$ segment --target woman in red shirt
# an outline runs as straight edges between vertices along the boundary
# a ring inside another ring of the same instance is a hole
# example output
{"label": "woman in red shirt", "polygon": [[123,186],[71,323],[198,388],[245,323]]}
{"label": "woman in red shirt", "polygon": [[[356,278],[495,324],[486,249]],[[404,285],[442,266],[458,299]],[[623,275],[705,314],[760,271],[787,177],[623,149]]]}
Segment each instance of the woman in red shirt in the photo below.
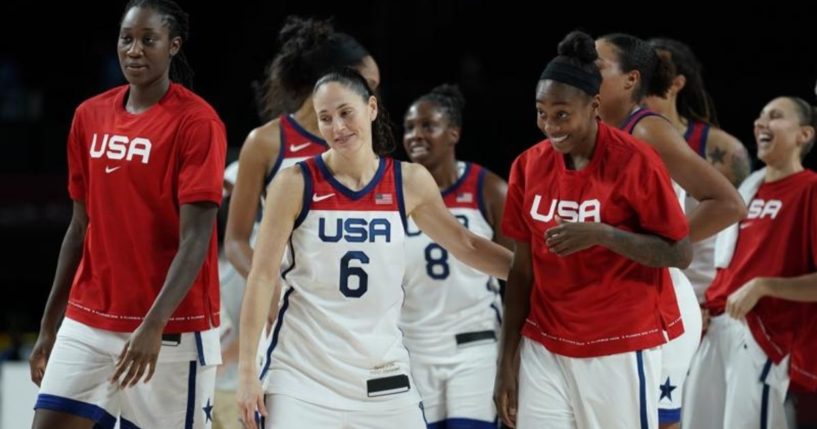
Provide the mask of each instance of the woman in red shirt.
{"label": "woman in red shirt", "polygon": [[665,331],[671,339],[681,334],[683,329],[667,267],[686,267],[692,258],[688,226],[673,191],[668,174],[656,152],[641,141],[598,120],[600,76],[593,40],[585,33],[572,32],[559,44],[559,56],[550,62],[542,74],[536,91],[537,124],[548,138],[519,155],[512,167],[503,224],[504,233],[517,241],[514,262],[508,280],[500,364],[495,397],[502,420],[510,426],[560,428],[657,427],[657,397],[651,393],[659,375],[660,345],[666,342]]}

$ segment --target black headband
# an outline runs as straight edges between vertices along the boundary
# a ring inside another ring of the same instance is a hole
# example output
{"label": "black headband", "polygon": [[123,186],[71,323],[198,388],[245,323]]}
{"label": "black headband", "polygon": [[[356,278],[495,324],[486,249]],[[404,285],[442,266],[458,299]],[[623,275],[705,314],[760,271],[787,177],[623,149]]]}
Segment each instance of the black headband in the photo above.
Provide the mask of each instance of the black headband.
{"label": "black headband", "polygon": [[540,76],[540,80],[554,80],[580,89],[593,97],[598,94],[600,86],[602,80],[600,74],[595,74],[568,63],[563,62],[551,61],[546,67]]}

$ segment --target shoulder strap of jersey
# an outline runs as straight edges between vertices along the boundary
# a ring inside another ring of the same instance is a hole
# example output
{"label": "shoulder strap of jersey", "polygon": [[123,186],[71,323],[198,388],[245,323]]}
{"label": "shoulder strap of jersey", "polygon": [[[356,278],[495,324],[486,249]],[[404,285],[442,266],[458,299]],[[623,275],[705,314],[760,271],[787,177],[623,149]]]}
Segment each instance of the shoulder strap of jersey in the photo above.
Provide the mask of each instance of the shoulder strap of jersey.
{"label": "shoulder strap of jersey", "polygon": [[302,198],[302,208],[294,223],[293,230],[299,226],[305,219],[311,207],[313,192],[313,183],[317,176],[315,173],[317,168],[315,158],[309,158],[309,159],[296,163],[301,169],[304,181],[304,188]]}
{"label": "shoulder strap of jersey", "polygon": [[398,208],[405,234],[408,234],[407,215],[404,197],[404,191],[402,181],[402,161],[395,159],[391,159],[393,165],[394,185]]}
{"label": "shoulder strap of jersey", "polygon": [[285,115],[281,115],[279,118],[279,151],[273,166],[266,175],[264,181],[264,185],[262,191],[263,194],[267,188],[280,168],[280,167],[285,156],[286,140],[286,135],[285,128],[289,118]]}
{"label": "shoulder strap of jersey", "polygon": [[643,119],[650,116],[656,116],[663,117],[655,112],[649,109],[643,107],[639,107],[639,109],[631,113],[621,126],[620,129],[625,132],[632,135],[632,133],[637,124]]}
{"label": "shoulder strap of jersey", "polygon": [[686,131],[684,137],[692,149],[702,157],[706,158],[706,143],[708,139],[708,135],[711,128],[710,124],[703,122],[690,120]]}

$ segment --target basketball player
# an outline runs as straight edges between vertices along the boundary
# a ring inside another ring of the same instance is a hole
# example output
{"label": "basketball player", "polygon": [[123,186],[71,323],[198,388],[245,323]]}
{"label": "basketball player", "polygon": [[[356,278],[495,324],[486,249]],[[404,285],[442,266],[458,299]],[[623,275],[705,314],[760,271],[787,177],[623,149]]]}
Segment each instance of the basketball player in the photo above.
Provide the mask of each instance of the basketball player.
{"label": "basketball player", "polygon": [[[492,402],[493,384],[496,374],[498,328],[501,322],[498,283],[488,275],[480,272],[459,261],[418,229],[410,218],[406,241],[406,272],[404,280],[405,299],[400,324],[406,346],[411,354],[411,372],[423,401],[428,427],[432,429],[449,428],[496,428],[496,413]],[[462,132],[464,97],[456,86],[441,85],[416,100],[405,113],[403,143],[410,160],[427,168],[439,188],[446,206],[466,228],[478,235],[510,247],[511,243],[497,232],[503,209],[507,184],[496,175],[476,164],[456,160],[455,150]]]}
{"label": "basketball player", "polygon": [[[225,238],[225,252],[237,271],[244,279],[248,275],[253,255],[252,247],[258,228],[259,202],[263,200],[266,188],[276,173],[282,169],[326,151],[329,145],[319,136],[311,92],[317,79],[334,66],[353,66],[364,75],[372,88],[378,88],[380,76],[378,66],[365,48],[349,35],[335,31],[330,20],[303,19],[292,15],[286,20],[279,34],[280,51],[269,65],[261,99],[261,115],[272,120],[250,132],[241,150],[238,175],[231,200]],[[281,298],[277,295],[273,300],[267,327],[271,327]],[[259,340],[261,351],[269,346],[269,328]]]}
{"label": "basketball player", "polygon": [[[598,62],[602,77],[600,116],[605,123],[616,126],[651,145],[658,151],[672,178],[679,186],[675,187],[679,202],[683,206],[687,192],[700,202],[697,208],[688,214],[691,241],[695,242],[708,237],[742,218],[745,214],[746,208],[738,193],[721,174],[689,148],[682,136],[668,120],[639,105],[644,98],[651,95],[665,95],[670,86],[672,74],[670,68],[645,41],[626,34],[612,34],[600,38],[595,42],[599,58]],[[693,355],[699,344],[702,327],[701,311],[693,289],[685,275],[679,269],[670,269],[680,311],[684,322],[685,334],[663,346],[660,383],[653,391],[659,395],[659,420],[662,428],[677,428],[680,420],[684,381]]]}
{"label": "basketball player", "polygon": [[328,149],[326,142],[318,135],[317,122],[312,104],[311,92],[317,79],[333,66],[351,66],[357,69],[375,90],[379,84],[379,70],[373,58],[356,40],[347,34],[335,32],[329,20],[305,19],[289,16],[279,34],[280,51],[270,64],[262,96],[262,116],[273,119],[250,132],[241,150],[238,176],[231,200],[225,242],[226,253],[238,272],[245,278],[249,272],[253,253],[251,239],[256,226],[259,202],[263,197],[265,188],[277,172],[297,162],[317,155]]}
{"label": "basketball player", "polygon": [[[750,163],[747,151],[738,139],[719,128],[714,103],[705,89],[701,73],[702,66],[690,48],[680,41],[669,39],[652,39],[648,42],[657,51],[663,62],[671,66],[672,76],[671,86],[664,96],[650,96],[645,99],[645,104],[652,110],[668,119],[677,130],[682,134],[692,150],[705,159],[737,188],[750,172]],[[693,244],[694,256],[692,264],[684,272],[694,289],[699,302],[703,304],[705,292],[715,275],[714,256],[715,235]],[[688,194],[685,203],[685,212],[692,212],[699,203]],[[708,319],[704,313],[704,320]]]}
{"label": "basketball player", "polygon": [[[434,180],[423,166],[401,163],[383,155],[395,144],[385,113],[365,79],[353,69],[344,68],[321,77],[315,86],[313,102],[321,133],[331,150],[277,174],[269,188],[256,250],[242,308],[239,374],[239,405],[246,426],[256,428],[255,412],[262,414],[261,425],[267,428],[382,428],[386,423],[393,428],[425,428],[420,397],[411,378],[408,357],[398,325],[403,298],[402,283],[405,264],[404,240],[407,216],[412,216],[419,227],[457,258],[500,279],[506,277],[511,257],[510,251],[466,230],[446,209]],[[256,343],[272,297],[281,286],[281,276],[286,289],[262,371],[269,373],[266,401],[255,363]],[[288,247],[285,273],[279,274],[278,263],[282,258]]]}
{"label": "basketball player", "polygon": [[601,75],[596,65],[597,55],[592,38],[582,32],[571,32],[559,45],[559,55],[543,70],[536,92],[537,124],[547,138],[515,159],[511,172],[502,230],[517,243],[506,292],[506,307],[496,399],[499,412],[505,424],[522,428],[657,428],[657,396],[649,393],[658,382],[661,358],[659,346],[665,342],[665,331],[672,339],[683,332],[667,266],[686,267],[692,256],[686,220],[678,204],[665,167],[654,150],[628,134],[597,120]]}
{"label": "basketball player", "polygon": [[747,219],[719,236],[716,253],[718,272],[706,295],[711,324],[693,361],[684,400],[683,425],[700,429],[757,427],[785,429],[784,402],[789,384],[793,383],[808,391],[817,391],[817,364],[814,347],[817,342],[817,272],[817,216],[817,174],[802,167],[802,159],[814,144],[817,121],[813,107],[798,97],[780,97],[768,102],[753,125],[759,158],[767,167],[752,174],[741,186],[741,191],[750,203]]}
{"label": "basketball player", "polygon": [[188,32],[188,15],[170,0],[133,0],[127,5],[119,27],[118,58],[128,84],[103,93],[82,103],[76,110],[68,140],[69,193],[74,203],[72,220],[61,248],[56,275],[41,323],[41,331],[30,359],[32,380],[40,386],[33,425],[34,429],[112,428],[119,417],[121,427],[164,428],[209,428],[216,368],[220,361],[219,338],[219,297],[215,219],[221,197],[226,145],[225,128],[213,108],[184,86],[191,74],[181,50]]}

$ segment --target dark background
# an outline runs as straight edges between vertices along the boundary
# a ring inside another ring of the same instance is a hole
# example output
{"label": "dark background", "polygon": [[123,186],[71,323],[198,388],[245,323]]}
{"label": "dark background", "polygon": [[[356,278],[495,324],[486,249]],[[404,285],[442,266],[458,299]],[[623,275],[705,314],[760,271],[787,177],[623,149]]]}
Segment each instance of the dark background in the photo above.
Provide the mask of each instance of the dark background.
{"label": "dark background", "polygon": [[[777,95],[798,95],[813,103],[817,64],[813,10],[774,3],[741,6],[739,13],[731,6],[702,4],[657,3],[643,4],[620,2],[595,7],[589,2],[549,2],[530,0],[524,5],[511,2],[467,1],[320,2],[279,0],[260,2],[181,2],[191,16],[191,38],[184,46],[196,74],[194,89],[214,106],[226,124],[233,158],[248,132],[260,124],[255,108],[252,82],[261,79],[265,63],[275,54],[277,30],[289,13],[336,18],[337,28],[359,38],[380,64],[384,102],[398,124],[410,101],[441,82],[459,83],[467,96],[464,132],[458,151],[461,158],[478,162],[505,176],[514,156],[542,137],[535,125],[534,88],[542,68],[555,54],[557,42],[569,31],[580,27],[594,36],[621,30],[641,37],[668,36],[687,42],[705,64],[705,81],[717,104],[722,127],[742,140],[753,154],[755,150],[751,124],[764,104]],[[7,0],[0,4],[0,167],[0,236],[2,243],[0,282],[6,293],[0,304],[0,331],[35,331],[51,284],[60,244],[70,217],[70,204],[66,190],[65,142],[74,108],[83,100],[123,81],[114,55],[123,1],[46,3]],[[817,158],[813,153],[806,163],[813,167]]]}

